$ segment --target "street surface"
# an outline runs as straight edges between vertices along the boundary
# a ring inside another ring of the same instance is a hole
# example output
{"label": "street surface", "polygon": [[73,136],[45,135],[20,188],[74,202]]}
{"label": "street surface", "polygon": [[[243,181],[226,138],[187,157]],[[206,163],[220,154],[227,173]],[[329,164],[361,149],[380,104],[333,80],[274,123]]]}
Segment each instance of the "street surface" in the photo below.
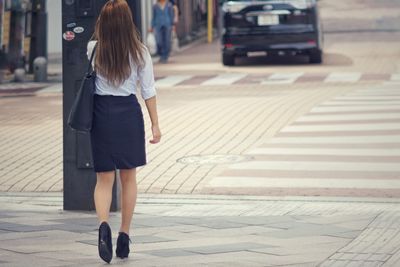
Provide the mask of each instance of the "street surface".
{"label": "street surface", "polygon": [[[400,0],[343,0],[335,1],[321,0],[320,4],[325,34],[324,64],[309,65],[305,58],[287,59],[252,58],[239,60],[234,68],[221,65],[218,40],[209,45],[201,40],[184,48],[165,65],[155,64],[160,125],[163,136],[159,145],[147,144],[148,165],[137,169],[139,197],[133,221],[130,259],[124,261],[113,259],[114,263],[139,266],[369,266],[400,267],[400,163]],[[62,141],[62,87],[58,82],[53,84],[0,85],[0,266],[103,266],[97,254],[97,220],[95,212],[62,211],[63,176]],[[110,219],[115,246],[121,213],[112,212]],[[146,141],[151,139],[150,122],[143,101],[139,96],[146,119]],[[49,70],[55,77],[61,68],[59,64],[52,63]]]}

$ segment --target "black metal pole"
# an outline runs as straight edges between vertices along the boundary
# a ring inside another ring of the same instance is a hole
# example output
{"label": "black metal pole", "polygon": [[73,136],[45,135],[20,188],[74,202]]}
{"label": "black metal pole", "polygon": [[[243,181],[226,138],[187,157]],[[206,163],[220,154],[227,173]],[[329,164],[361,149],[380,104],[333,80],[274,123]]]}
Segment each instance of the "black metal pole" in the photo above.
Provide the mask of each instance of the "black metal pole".
{"label": "black metal pole", "polygon": [[141,5],[142,5],[141,0],[128,0],[128,5],[130,6],[132,13],[134,22],[137,29],[142,36],[142,22]]}
{"label": "black metal pole", "polygon": [[7,60],[5,48],[3,45],[3,26],[4,8],[4,0],[0,0],[0,83],[2,83],[4,79],[4,76],[5,70],[7,66]]}
{"label": "black metal pole", "polygon": [[9,55],[9,67],[12,72],[18,68],[24,68],[24,48],[23,43],[24,45],[25,27],[25,10],[21,0],[16,0],[12,2],[9,35],[9,49],[8,47]]}
{"label": "black metal pole", "polygon": [[47,58],[47,43],[48,25],[47,23],[48,17],[46,9],[46,0],[32,0],[32,16],[31,33],[32,31],[31,38],[30,46],[29,63],[29,72],[32,73],[33,71],[33,61],[38,57],[43,57]]}

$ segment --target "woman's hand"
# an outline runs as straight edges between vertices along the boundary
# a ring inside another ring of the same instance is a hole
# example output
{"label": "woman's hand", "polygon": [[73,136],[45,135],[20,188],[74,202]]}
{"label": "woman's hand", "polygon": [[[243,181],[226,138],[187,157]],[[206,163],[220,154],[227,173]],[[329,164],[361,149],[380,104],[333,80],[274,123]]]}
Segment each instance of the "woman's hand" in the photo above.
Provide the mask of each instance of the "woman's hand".
{"label": "woman's hand", "polygon": [[161,133],[158,125],[152,125],[151,129],[152,129],[153,140],[152,138],[149,142],[153,144],[155,144],[159,142],[160,142],[161,137]]}
{"label": "woman's hand", "polygon": [[149,28],[148,31],[148,32],[152,33],[154,31],[153,28]]}

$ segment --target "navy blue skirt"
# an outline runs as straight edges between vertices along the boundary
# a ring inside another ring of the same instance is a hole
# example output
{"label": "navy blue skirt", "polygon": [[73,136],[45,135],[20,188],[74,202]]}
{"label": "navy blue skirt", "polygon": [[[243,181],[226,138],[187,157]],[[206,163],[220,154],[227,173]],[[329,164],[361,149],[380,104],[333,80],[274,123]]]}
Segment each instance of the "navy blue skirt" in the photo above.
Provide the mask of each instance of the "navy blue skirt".
{"label": "navy blue skirt", "polygon": [[100,172],[111,171],[117,169],[129,169],[144,165],[146,164],[145,138],[144,119],[141,107],[135,94],[126,96],[100,95],[94,94],[94,100],[93,123],[91,133],[91,143],[94,168],[95,172]]}

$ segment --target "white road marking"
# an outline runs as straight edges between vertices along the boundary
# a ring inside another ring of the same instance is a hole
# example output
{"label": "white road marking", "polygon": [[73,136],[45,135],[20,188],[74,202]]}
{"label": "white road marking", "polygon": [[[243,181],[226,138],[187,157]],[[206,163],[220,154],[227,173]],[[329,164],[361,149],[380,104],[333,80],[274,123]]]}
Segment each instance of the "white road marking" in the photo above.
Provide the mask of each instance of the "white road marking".
{"label": "white road marking", "polygon": [[390,80],[391,81],[393,81],[400,82],[400,74],[398,73],[394,74],[392,74]]}
{"label": "white road marking", "polygon": [[355,106],[359,105],[372,106],[378,106],[395,105],[399,105],[400,107],[400,100],[392,100],[388,101],[343,101],[328,101],[321,104],[319,105],[322,106]]}
{"label": "white road marking", "polygon": [[361,73],[357,73],[339,72],[333,72],[328,75],[324,81],[325,82],[357,82],[361,77]]}
{"label": "white road marking", "polygon": [[332,98],[335,100],[349,100],[360,101],[377,100],[400,100],[400,95],[398,96],[344,96]]}
{"label": "white road marking", "polygon": [[369,155],[374,156],[400,156],[400,149],[344,149],[346,148],[340,149],[318,148],[256,148],[246,153],[246,154],[269,155],[318,155],[341,156],[365,156]]}
{"label": "white road marking", "polygon": [[387,110],[400,109],[400,105],[392,105],[372,106],[365,106],[359,105],[361,106],[349,106],[337,107],[323,106],[319,106],[312,108],[310,113],[314,113],[335,112],[340,112],[365,111],[374,111],[383,110],[381,111]]}
{"label": "white road marking", "polygon": [[248,75],[247,74],[233,73],[229,73],[225,74],[221,74],[215,77],[203,82],[201,85],[206,85],[204,86],[211,85],[230,85],[239,80],[240,80]]}
{"label": "white road marking", "polygon": [[323,115],[316,115],[304,116],[296,120],[296,122],[324,122],[328,123],[331,121],[350,121],[348,120],[355,121],[359,121],[361,122],[365,120],[373,120],[394,119],[400,119],[400,112],[398,113],[382,113],[360,114],[347,114],[346,116],[340,115],[329,115],[331,114]]}
{"label": "white road marking", "polygon": [[297,171],[335,171],[339,170],[344,171],[363,171],[368,172],[368,171],[391,172],[396,172],[400,171],[400,164],[396,163],[384,163],[356,162],[358,163],[350,162],[325,162],[303,161],[272,161],[274,162],[266,161],[252,161],[248,162],[245,162],[233,164],[229,166],[229,169],[244,170],[274,170]]}
{"label": "white road marking", "polygon": [[174,75],[172,76],[168,76],[164,78],[160,79],[156,81],[156,87],[160,88],[165,87],[172,87],[179,83],[189,79],[193,77],[192,75]]}
{"label": "white road marking", "polygon": [[363,90],[359,90],[348,94],[347,96],[352,97],[356,96],[357,97],[370,97],[374,96],[379,97],[399,97],[400,95],[400,90],[396,89],[384,89],[380,88],[382,89],[376,89],[366,90],[368,89]]}
{"label": "white road marking", "polygon": [[335,136],[313,137],[276,137],[271,139],[268,143],[275,144],[350,144],[348,145],[355,144],[363,144],[378,143],[382,144],[389,143],[400,143],[400,135],[391,135],[387,136]]}
{"label": "white road marking", "polygon": [[301,72],[298,72],[294,73],[277,73],[273,74],[265,80],[260,83],[262,84],[290,84],[295,82],[300,76],[304,75],[305,74]]}
{"label": "white road marking", "polygon": [[210,181],[208,185],[214,187],[236,187],[241,188],[245,187],[270,188],[339,188],[375,189],[400,189],[400,180],[392,179],[381,179],[377,180],[371,179],[341,179],[319,178],[277,178],[255,177],[246,177],[224,176],[218,176],[220,177],[215,177]]}
{"label": "white road marking", "polygon": [[318,132],[333,131],[331,132],[340,131],[370,131],[381,130],[379,131],[386,130],[400,130],[400,123],[369,123],[367,124],[341,124],[319,125],[296,125],[288,126],[282,129],[281,132]]}

